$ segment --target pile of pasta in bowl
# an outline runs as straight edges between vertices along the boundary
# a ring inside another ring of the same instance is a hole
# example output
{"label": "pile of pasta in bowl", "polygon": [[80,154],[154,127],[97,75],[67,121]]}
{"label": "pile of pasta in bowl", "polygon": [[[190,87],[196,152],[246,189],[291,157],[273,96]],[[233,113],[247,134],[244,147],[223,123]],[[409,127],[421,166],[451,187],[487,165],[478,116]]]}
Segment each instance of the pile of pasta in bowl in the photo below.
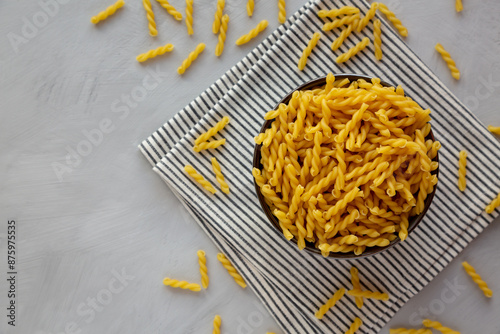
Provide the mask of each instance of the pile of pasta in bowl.
{"label": "pile of pasta in bowl", "polygon": [[286,239],[295,241],[299,249],[307,249],[328,256],[361,256],[385,249],[408,236],[408,231],[418,223],[431,203],[437,181],[439,142],[434,140],[431,129],[429,109],[424,109],[404,93],[400,86],[392,87],[376,79],[328,74],[327,77],[303,86],[284,99],[275,110],[269,111],[264,117],[266,121],[260,134],[256,136],[253,174],[258,195],[264,210],[273,224],[282,231]]}

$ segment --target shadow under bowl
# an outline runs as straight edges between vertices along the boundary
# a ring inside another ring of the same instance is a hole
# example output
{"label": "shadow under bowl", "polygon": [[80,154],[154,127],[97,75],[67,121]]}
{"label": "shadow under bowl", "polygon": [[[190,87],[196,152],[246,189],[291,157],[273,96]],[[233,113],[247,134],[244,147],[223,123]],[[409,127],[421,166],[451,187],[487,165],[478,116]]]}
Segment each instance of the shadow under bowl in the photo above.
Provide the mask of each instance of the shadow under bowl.
{"label": "shadow under bowl", "polygon": [[[375,255],[387,250],[393,247],[402,240],[398,237],[384,247],[374,246],[376,247],[367,247],[363,254],[357,255],[352,252],[342,253],[329,252],[329,257],[339,259],[356,259],[363,258]],[[291,98],[294,91],[310,90],[324,86],[326,83],[326,77],[322,77],[301,85],[292,91],[275,106],[275,111],[281,103],[287,104]],[[436,183],[432,192],[426,197],[424,210],[420,214],[409,218],[408,235],[414,230],[424,217],[428,210],[433,200],[437,187]],[[270,208],[267,204],[254,178],[254,185],[261,206],[272,225],[282,234],[282,230],[279,224],[277,217],[272,213]],[[351,82],[360,79],[371,82],[372,77],[363,75],[349,74],[339,74],[334,76],[336,80],[348,78]],[[262,171],[261,156],[261,145],[256,144],[254,149],[253,166]],[[304,249],[309,252],[321,255],[321,251],[312,243],[306,241],[306,245]],[[271,125],[274,120],[266,120],[262,127],[260,133],[265,132]],[[290,240],[290,246],[297,246],[297,241],[295,237]],[[432,130],[425,139],[435,140]],[[380,84],[386,87],[395,87],[395,86],[383,81]],[[438,176],[439,168],[431,172],[431,174]],[[432,161],[439,161],[438,154]]]}

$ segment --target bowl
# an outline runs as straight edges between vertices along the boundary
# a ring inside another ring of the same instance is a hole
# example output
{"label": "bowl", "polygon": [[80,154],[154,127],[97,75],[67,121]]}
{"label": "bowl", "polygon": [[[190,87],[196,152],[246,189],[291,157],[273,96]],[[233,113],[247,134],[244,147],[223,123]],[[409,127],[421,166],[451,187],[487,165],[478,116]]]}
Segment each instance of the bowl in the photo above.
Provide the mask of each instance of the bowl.
{"label": "bowl", "polygon": [[[399,236],[384,247],[374,246],[376,247],[367,247],[363,254],[357,255],[352,252],[344,253],[338,253],[330,252],[328,257],[339,259],[355,259],[367,257],[375,255],[387,250],[393,247],[401,241]],[[277,218],[273,214],[270,208],[267,204],[254,178],[254,185],[261,206],[272,226],[284,237]],[[437,187],[436,183],[432,192],[427,195],[424,209],[420,214],[409,218],[408,235],[414,230],[424,217],[428,210],[433,200]],[[294,91],[299,90],[309,90],[321,87],[326,84],[326,76],[308,82],[301,85],[296,88],[285,97],[274,107],[275,111],[281,103],[287,104],[291,98]],[[370,82],[372,77],[364,75],[350,74],[335,74],[336,80],[348,78],[351,82],[359,79],[363,79]],[[262,170],[261,159],[261,145],[256,144],[254,150],[253,167]],[[306,241],[305,251],[321,255],[321,251],[312,243]],[[260,133],[262,133],[269,128],[274,120],[266,120],[262,127]],[[297,247],[297,241],[295,237],[289,241],[290,246]],[[388,87],[395,87],[394,85],[381,81],[381,85]],[[435,140],[432,129],[426,139],[430,139]],[[439,172],[439,167],[430,173],[437,176]],[[438,162],[439,160],[439,154],[432,160]],[[406,240],[408,243],[409,237]]]}

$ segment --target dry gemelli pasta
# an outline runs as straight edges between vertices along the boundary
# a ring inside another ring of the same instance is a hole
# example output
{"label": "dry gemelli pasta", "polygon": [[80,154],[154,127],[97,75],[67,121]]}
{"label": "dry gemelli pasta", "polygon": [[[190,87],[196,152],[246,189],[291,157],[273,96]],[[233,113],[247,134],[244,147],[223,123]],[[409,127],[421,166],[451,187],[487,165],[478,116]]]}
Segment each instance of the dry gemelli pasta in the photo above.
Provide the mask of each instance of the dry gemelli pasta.
{"label": "dry gemelli pasta", "polygon": [[120,8],[124,6],[125,2],[122,0],[118,0],[117,2],[112,5],[111,5],[101,12],[91,18],[91,23],[96,24],[112,15]]}
{"label": "dry gemelli pasta", "polygon": [[386,293],[374,292],[370,291],[354,289],[355,290],[349,290],[347,293],[352,296],[357,297],[371,298],[373,299],[382,300],[386,301],[389,300],[389,295]]}
{"label": "dry gemelli pasta", "polygon": [[230,120],[228,116],[224,116],[216,125],[211,128],[206,132],[201,134],[195,141],[195,145],[197,145],[206,141],[215,135],[220,131],[228,124]]}
{"label": "dry gemelli pasta", "polygon": [[391,329],[389,330],[389,334],[432,334],[432,331],[429,329],[424,328],[418,329],[413,329],[400,328],[396,329]]}
{"label": "dry gemelli pasta", "polygon": [[355,319],[348,330],[344,333],[347,334],[353,334],[360,328],[362,324],[362,320],[358,317],[355,318]]}
{"label": "dry gemelli pasta", "polygon": [[144,53],[137,56],[136,59],[139,62],[143,62],[149,59],[154,58],[160,55],[162,55],[168,52],[170,52],[174,49],[174,45],[170,44],[165,45],[157,48]]}
{"label": "dry gemelli pasta", "polygon": [[262,21],[258,23],[258,25],[247,34],[242,36],[236,40],[236,45],[242,45],[246,43],[247,43],[254,38],[268,26],[268,21],[266,20],[262,20]]}
{"label": "dry gemelli pasta", "polygon": [[254,0],[248,0],[247,3],[246,7],[247,13],[247,14],[250,18],[253,14],[254,8],[255,3],[254,5]]}
{"label": "dry gemelli pasta", "polygon": [[246,284],[243,278],[237,271],[231,263],[226,257],[223,253],[217,253],[217,258],[228,272],[230,276],[232,276],[236,283],[242,287],[242,288],[246,288]]}
{"label": "dry gemelli pasta", "polygon": [[465,191],[466,185],[466,176],[467,152],[462,150],[459,154],[458,169],[458,186],[460,191]]}
{"label": "dry gemelli pasta", "polygon": [[[353,289],[361,291],[361,287],[359,277],[359,272],[357,268],[353,267],[352,266],[350,271],[351,275],[351,282],[353,286]],[[363,297],[355,297],[355,302],[358,308],[361,309],[363,305]]]}
{"label": "dry gemelli pasta", "polygon": [[423,322],[424,327],[433,328],[443,333],[444,334],[460,334],[460,332],[456,331],[444,326],[440,323],[436,321],[432,321],[428,319],[424,319]]}
{"label": "dry gemelli pasta", "polygon": [[215,53],[216,56],[220,56],[223,52],[227,29],[229,20],[229,16],[226,14],[222,17],[221,22],[221,26],[219,31],[218,42],[216,46]]}
{"label": "dry gemelli pasta", "polygon": [[334,51],[338,49],[350,35],[357,24],[358,20],[359,17],[355,16],[355,20],[351,23],[343,30],[342,31],[339,37],[334,40],[331,46],[331,50]]}
{"label": "dry gemelli pasta", "polygon": [[326,10],[321,10],[317,13],[320,18],[323,18],[328,17],[333,18],[342,15],[350,15],[357,14],[360,12],[359,8],[350,6],[345,6],[338,9]]}
{"label": "dry gemelli pasta", "polygon": [[179,21],[182,20],[182,14],[175,9],[167,0],[156,0],[165,10],[177,20]]}
{"label": "dry gemelli pasta", "polygon": [[468,263],[464,261],[462,264],[464,268],[467,273],[479,287],[483,292],[486,297],[491,298],[493,294],[492,290],[488,288],[488,286],[486,282],[482,279],[480,275],[476,273],[475,269]]}
{"label": "dry gemelli pasta", "polygon": [[207,271],[206,260],[206,254],[203,250],[199,250],[197,253],[199,263],[199,267],[201,278],[202,285],[204,289],[208,288],[209,283],[209,279]]}
{"label": "dry gemelli pasta", "polygon": [[222,173],[221,168],[215,157],[214,156],[211,160],[212,165],[214,173],[216,174],[216,178],[220,185],[221,189],[221,191],[229,195],[230,191],[228,184],[225,181],[224,177]]}
{"label": "dry gemelli pasta", "polygon": [[184,168],[185,172],[190,176],[205,189],[211,193],[214,194],[216,191],[214,187],[198,173],[196,171],[192,166],[188,165],[187,164]]}
{"label": "dry gemelli pasta", "polygon": [[195,152],[199,152],[203,150],[211,149],[215,149],[220,146],[225,144],[226,143],[226,139],[220,139],[222,140],[217,140],[209,142],[203,142],[199,144],[194,146],[193,149]]}
{"label": "dry gemelli pasta", "polygon": [[217,8],[214,16],[214,20],[212,28],[213,33],[216,34],[218,33],[221,26],[221,21],[225,4],[225,0],[218,0],[217,3]]}
{"label": "dry gemelli pasta", "polygon": [[485,209],[486,213],[491,214],[496,208],[500,206],[500,193],[499,193],[496,198],[494,198],[491,202]]}
{"label": "dry gemelli pasta", "polygon": [[148,22],[148,26],[149,32],[151,36],[157,36],[158,32],[156,26],[154,12],[153,12],[150,0],[143,0],[143,6],[146,12],[146,17]]}
{"label": "dry gemelli pasta", "polygon": [[193,0],[186,0],[186,18],[185,20],[188,34],[191,35],[194,33],[193,26]]}
{"label": "dry gemelli pasta", "polygon": [[345,288],[342,288],[337,291],[334,294],[325,304],[321,306],[317,312],[315,313],[315,317],[318,319],[322,319],[326,312],[333,307],[336,303],[336,302],[340,300],[345,293]]}
{"label": "dry gemelli pasta", "polygon": [[368,37],[364,37],[363,40],[350,49],[345,53],[337,57],[336,62],[339,63],[343,63],[347,61],[363,50],[369,45],[370,41]]}
{"label": "dry gemelli pasta", "polygon": [[298,63],[298,69],[302,71],[305,67],[307,62],[307,60],[312,51],[312,49],[316,46],[321,36],[321,34],[317,32],[313,34],[313,35],[307,46],[303,51]]}
{"label": "dry gemelli pasta", "polygon": [[451,72],[452,77],[459,81],[460,77],[460,72],[456,66],[456,65],[454,61],[449,54],[440,43],[437,43],[435,47],[436,51],[441,54],[441,55],[443,59],[446,63]]}
{"label": "dry gemelli pasta", "polygon": [[463,7],[462,0],[456,0],[455,7],[457,12],[461,12],[463,9]]}
{"label": "dry gemelli pasta", "polygon": [[282,25],[286,20],[286,4],[285,0],[278,0],[278,7],[279,11],[278,16],[278,20]]}
{"label": "dry gemelli pasta", "polygon": [[499,135],[500,135],[500,126],[498,127],[494,127],[496,126],[489,125],[488,128],[488,130],[492,133]]}
{"label": "dry gemelli pasta", "polygon": [[201,290],[201,286],[199,284],[191,283],[174,279],[171,279],[167,277],[163,279],[163,283],[164,285],[169,286],[176,288],[187,289],[187,290],[196,291],[196,292]]}
{"label": "dry gemelli pasta", "polygon": [[372,2],[370,9],[366,14],[359,22],[357,27],[357,31],[359,32],[367,26],[370,21],[375,16],[376,12],[379,7],[379,3],[375,2],[373,4]]}
{"label": "dry gemelli pasta", "polygon": [[323,31],[329,31],[342,26],[345,25],[350,25],[354,23],[354,29],[357,25],[359,20],[359,14],[353,14],[355,15],[345,16],[341,18],[333,20],[335,21],[325,23],[322,28]]}
{"label": "dry gemelli pasta", "polygon": [[404,27],[402,23],[396,16],[392,11],[390,11],[386,5],[382,3],[379,3],[379,9],[393,25],[396,29],[397,29],[401,36],[406,37],[408,36],[408,31],[406,27]]}
{"label": "dry gemelli pasta", "polygon": [[193,61],[196,60],[200,53],[202,53],[205,48],[205,44],[203,43],[199,43],[201,44],[198,44],[194,51],[191,52],[178,69],[177,72],[182,75],[185,72],[187,68],[189,68]]}
{"label": "dry gemelli pasta", "polygon": [[220,329],[221,325],[221,319],[220,315],[216,315],[214,318],[213,323],[213,333],[211,334],[219,334],[221,333]]}
{"label": "dry gemelli pasta", "polygon": [[345,79],[336,81],[334,75],[328,74],[325,86],[309,90],[295,91],[288,102],[267,113],[264,118],[272,121],[270,127],[254,139],[260,146],[260,168],[254,168],[252,172],[257,186],[288,241],[294,238],[300,250],[308,244],[321,250],[324,257],[333,252],[353,252],[360,255],[367,247],[386,246],[399,235],[403,241],[407,236],[410,218],[424,212],[427,195],[433,191],[437,178],[434,171],[438,166],[435,158],[440,144],[429,139],[430,127],[430,110],[425,110],[410,98],[405,96],[402,87],[384,87],[379,79],[350,81]]}
{"label": "dry gemelli pasta", "polygon": [[377,60],[381,60],[383,55],[382,52],[381,45],[382,47],[381,34],[381,22],[379,19],[375,20],[373,24],[374,30],[373,29],[374,39],[374,49],[375,57]]}

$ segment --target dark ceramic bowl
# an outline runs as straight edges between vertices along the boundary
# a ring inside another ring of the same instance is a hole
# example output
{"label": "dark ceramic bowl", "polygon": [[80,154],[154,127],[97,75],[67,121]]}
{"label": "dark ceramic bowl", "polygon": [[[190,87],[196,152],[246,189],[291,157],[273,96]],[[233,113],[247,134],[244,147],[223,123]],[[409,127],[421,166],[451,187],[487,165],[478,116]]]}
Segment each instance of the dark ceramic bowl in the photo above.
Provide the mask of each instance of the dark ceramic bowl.
{"label": "dark ceramic bowl", "polygon": [[[330,252],[329,257],[340,259],[354,259],[368,257],[380,253],[393,247],[401,241],[399,236],[388,245],[384,247],[367,247],[363,254],[357,255],[352,252],[344,253],[336,253]],[[326,84],[326,77],[322,77],[306,83],[296,88],[280,101],[274,109],[277,109],[281,103],[287,104],[291,98],[294,91],[299,90],[309,90],[321,87]],[[421,221],[425,215],[433,200],[437,188],[437,184],[431,193],[427,197],[425,203],[425,207],[422,213],[416,216],[410,217],[409,222],[408,233],[411,233]],[[254,181],[255,189],[261,206],[272,225],[282,234],[278,219],[274,216],[266,202],[258,186]],[[348,78],[351,82],[359,79],[363,79],[369,82],[373,79],[369,76],[350,74],[335,75],[336,80],[341,79]],[[261,145],[255,145],[253,163],[253,167],[257,168],[261,170],[263,168],[261,164]],[[321,251],[312,243],[306,241],[306,246],[303,250],[321,255]],[[273,120],[266,120],[263,125],[260,132],[262,133],[271,126]],[[290,246],[296,247],[297,242],[296,238],[290,239]],[[426,139],[430,139],[435,140],[432,129]],[[381,81],[382,86],[393,87],[395,86]],[[438,176],[439,168],[431,173]],[[432,161],[439,161],[437,155]]]}

